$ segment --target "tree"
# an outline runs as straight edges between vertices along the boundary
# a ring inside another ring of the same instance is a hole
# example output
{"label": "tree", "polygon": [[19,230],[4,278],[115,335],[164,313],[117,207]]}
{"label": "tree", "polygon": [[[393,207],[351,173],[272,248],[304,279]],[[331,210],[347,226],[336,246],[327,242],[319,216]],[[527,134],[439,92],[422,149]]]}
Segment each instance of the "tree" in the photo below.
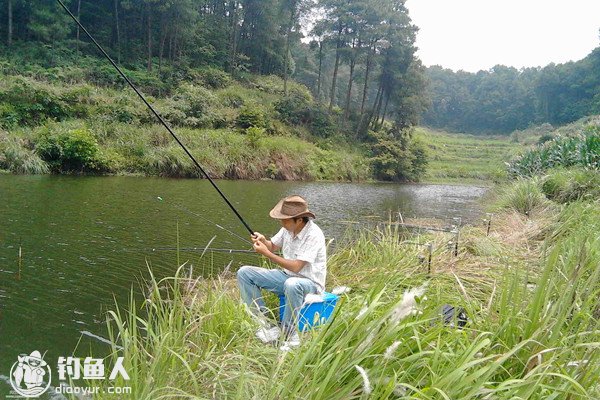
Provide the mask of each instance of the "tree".
{"label": "tree", "polygon": [[7,44],[9,47],[12,45],[13,27],[13,15],[12,0],[8,0],[7,3],[7,14],[8,20],[7,27],[8,25],[7,34]]}
{"label": "tree", "polygon": [[50,0],[40,0],[37,5],[30,9],[30,18],[27,27],[34,38],[42,42],[49,43],[55,43],[60,42],[66,38],[72,30],[73,24],[69,16],[65,14],[64,10],[54,1]]}

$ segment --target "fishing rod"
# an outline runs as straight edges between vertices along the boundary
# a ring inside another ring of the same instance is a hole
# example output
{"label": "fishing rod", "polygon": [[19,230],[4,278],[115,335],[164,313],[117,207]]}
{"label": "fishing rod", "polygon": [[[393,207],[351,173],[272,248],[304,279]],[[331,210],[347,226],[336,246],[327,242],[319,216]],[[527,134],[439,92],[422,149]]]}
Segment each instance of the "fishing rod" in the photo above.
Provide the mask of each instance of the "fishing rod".
{"label": "fishing rod", "polygon": [[253,237],[254,232],[225,195],[202,167],[165,121],[162,117],[152,106],[119,67],[81,23],[66,6],[62,0],[56,0],[60,5],[83,31],[118,72],[159,121],[167,130],[196,166],[208,180],[214,188]]}
{"label": "fishing rod", "polygon": [[[245,242],[252,245],[252,242],[226,228],[221,225],[214,222],[205,217],[186,208],[180,205],[176,204],[172,204],[172,206],[182,211],[186,212],[207,222],[212,224]],[[163,198],[157,195],[157,199],[162,202],[164,202]]]}

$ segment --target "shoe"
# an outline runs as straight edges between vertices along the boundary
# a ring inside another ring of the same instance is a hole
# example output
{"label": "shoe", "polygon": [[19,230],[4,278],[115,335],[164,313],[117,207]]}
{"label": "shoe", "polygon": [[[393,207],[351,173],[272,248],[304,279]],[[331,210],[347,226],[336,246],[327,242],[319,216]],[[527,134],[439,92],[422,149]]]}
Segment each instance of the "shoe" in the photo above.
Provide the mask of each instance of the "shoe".
{"label": "shoe", "polygon": [[265,326],[258,329],[256,333],[256,337],[264,343],[270,343],[276,341],[280,338],[281,334],[281,329],[277,326]]}
{"label": "shoe", "polygon": [[301,343],[299,334],[295,329],[288,337],[286,341],[280,346],[280,350],[283,351],[288,351],[292,349],[293,348],[300,346]]}

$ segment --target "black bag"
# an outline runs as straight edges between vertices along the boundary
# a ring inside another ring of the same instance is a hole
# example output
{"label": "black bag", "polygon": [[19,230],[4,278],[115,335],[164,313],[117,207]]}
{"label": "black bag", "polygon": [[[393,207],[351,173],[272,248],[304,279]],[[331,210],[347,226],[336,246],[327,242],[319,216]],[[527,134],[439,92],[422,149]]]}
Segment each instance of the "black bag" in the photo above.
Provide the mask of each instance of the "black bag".
{"label": "black bag", "polygon": [[468,321],[468,317],[465,310],[462,308],[458,308],[447,304],[442,306],[441,314],[444,323],[452,327],[457,326],[460,328],[464,327]]}

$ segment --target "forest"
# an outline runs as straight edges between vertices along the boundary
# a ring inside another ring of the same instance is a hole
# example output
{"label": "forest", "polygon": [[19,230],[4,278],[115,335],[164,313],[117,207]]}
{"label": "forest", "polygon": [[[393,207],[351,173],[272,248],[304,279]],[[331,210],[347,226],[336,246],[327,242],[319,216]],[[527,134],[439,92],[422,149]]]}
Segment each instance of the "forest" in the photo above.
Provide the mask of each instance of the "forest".
{"label": "forest", "polygon": [[584,60],[562,64],[551,64],[541,68],[526,68],[519,70],[513,67],[498,65],[489,70],[472,73],[461,71],[456,72],[437,66],[428,67],[426,73],[429,83],[429,92],[430,106],[423,116],[423,123],[431,127],[459,132],[505,134],[546,123],[557,127],[577,120],[585,116],[600,114],[600,47],[596,47]]}

